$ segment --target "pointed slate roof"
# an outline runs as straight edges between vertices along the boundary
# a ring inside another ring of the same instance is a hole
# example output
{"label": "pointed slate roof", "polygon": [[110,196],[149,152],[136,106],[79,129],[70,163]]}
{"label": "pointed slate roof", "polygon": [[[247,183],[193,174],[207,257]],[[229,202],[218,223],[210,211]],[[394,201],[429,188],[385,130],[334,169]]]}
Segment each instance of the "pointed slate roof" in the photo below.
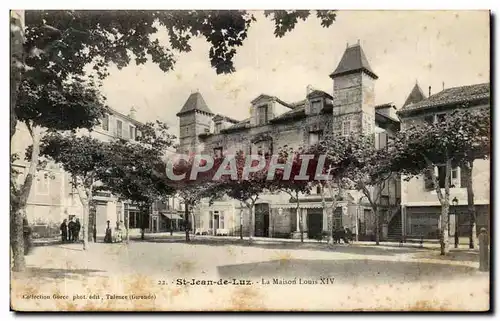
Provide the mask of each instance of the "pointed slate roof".
{"label": "pointed slate roof", "polygon": [[418,84],[417,82],[408,96],[403,106],[404,107],[410,104],[419,102],[425,99],[427,99],[426,98],[422,90]]}
{"label": "pointed slate roof", "polygon": [[199,111],[212,115],[214,115],[208,107],[202,96],[199,92],[195,92],[190,95],[180,111],[177,115],[178,116],[191,112],[195,111]]}
{"label": "pointed slate roof", "polygon": [[455,87],[448,88],[429,97],[421,101],[415,103],[411,103],[403,107],[398,111],[398,115],[407,115],[411,113],[438,107],[454,106],[456,105],[463,104],[467,107],[467,103],[471,106],[482,104],[490,104],[490,93],[491,89],[490,83],[481,83],[483,84],[478,84]]}
{"label": "pointed slate roof", "polygon": [[342,57],[340,62],[335,70],[330,76],[332,78],[339,76],[357,72],[362,71],[366,73],[375,79],[378,79],[378,76],[373,72],[363,51],[360,44],[356,44],[347,48],[344,53]]}

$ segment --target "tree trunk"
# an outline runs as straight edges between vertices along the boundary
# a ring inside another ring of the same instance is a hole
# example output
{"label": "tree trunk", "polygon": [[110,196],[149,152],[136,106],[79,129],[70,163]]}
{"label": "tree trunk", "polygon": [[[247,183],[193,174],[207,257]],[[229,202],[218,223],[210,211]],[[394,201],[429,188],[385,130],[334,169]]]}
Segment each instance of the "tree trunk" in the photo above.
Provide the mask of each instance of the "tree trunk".
{"label": "tree trunk", "polygon": [[13,258],[13,262],[12,271],[24,271],[26,266],[25,265],[24,245],[23,228],[23,211],[19,208],[15,208],[11,214],[11,231],[10,242],[12,253]]}
{"label": "tree trunk", "polygon": [[374,212],[375,218],[374,216],[375,222],[375,239],[376,245],[379,245],[380,243],[380,226],[379,209],[377,205],[373,210],[374,210]]}
{"label": "tree trunk", "polygon": [[253,201],[252,203],[249,207],[250,214],[249,217],[249,240],[252,241],[254,236],[255,231],[255,206]]}
{"label": "tree trunk", "polygon": [[441,205],[441,214],[440,216],[441,226],[439,230],[440,248],[440,255],[446,255],[449,251],[449,236],[448,238],[449,231],[448,227],[449,215],[449,193],[451,170],[451,160],[447,160],[446,164],[445,187],[444,185],[445,192],[444,196],[442,192],[437,178],[434,172],[434,164],[430,160],[426,158],[426,161],[428,166],[426,170],[432,179],[434,188],[435,188],[438,199]]}
{"label": "tree trunk", "polygon": [[126,238],[128,244],[130,240],[130,231],[129,233],[130,227],[130,210],[127,210],[127,216],[126,233]]}
{"label": "tree trunk", "polygon": [[470,228],[469,235],[469,248],[472,249],[474,248],[475,228],[476,221],[476,217],[474,201],[474,194],[472,182],[473,160],[472,162],[467,162],[465,166],[463,166],[467,180],[467,200],[469,219]]}
{"label": "tree trunk", "polygon": [[192,229],[191,233],[193,234],[193,239],[195,236],[195,216],[194,211],[191,211],[191,225]]}
{"label": "tree trunk", "polygon": [[81,225],[82,230],[83,244],[83,250],[87,250],[89,247],[89,240],[88,242],[89,234],[89,219],[90,201],[92,198],[92,182],[89,188],[85,188],[83,185],[83,179],[79,178],[76,178],[77,183],[76,185],[76,189],[83,207],[82,220],[83,218],[82,227]]}
{"label": "tree trunk", "polygon": [[448,227],[449,209],[449,204],[443,204],[442,208],[441,217],[441,233],[440,237],[441,249],[441,255],[445,255],[450,252],[449,251],[449,236],[448,238],[449,231]]}
{"label": "tree trunk", "polygon": [[82,228],[83,244],[83,250],[87,250],[89,247],[89,240],[88,242],[89,234],[88,235],[89,227],[89,202],[82,202],[83,206],[83,220],[81,228]]}
{"label": "tree trunk", "polygon": [[148,204],[146,205],[144,205],[140,206],[141,216],[141,240],[144,240],[145,238],[145,231],[149,226],[149,213],[150,205]]}
{"label": "tree trunk", "polygon": [[[10,235],[13,254],[15,264],[14,269],[16,271],[21,271],[25,269],[24,256],[25,255],[24,250],[23,220],[26,209],[27,203],[36,173],[40,149],[40,142],[41,128],[35,125],[32,129],[30,126],[30,134],[33,141],[31,158],[28,172],[21,187],[18,191],[16,197],[14,210],[10,213],[11,217],[11,235]],[[20,243],[19,240],[23,240]]]}
{"label": "tree trunk", "polygon": [[296,194],[297,205],[296,210],[296,214],[299,218],[300,237],[302,244],[304,241],[304,231],[303,220],[303,216],[301,212],[300,214],[300,205],[299,201],[298,194]]}
{"label": "tree trunk", "polygon": [[189,228],[189,206],[186,201],[185,204],[185,216],[184,220],[185,228],[185,234],[186,242],[188,242],[190,241]]}
{"label": "tree trunk", "polygon": [[18,10],[11,10],[10,47],[10,101],[10,138],[11,142],[16,130],[17,122],[16,107],[19,84],[20,84],[22,77],[22,73],[24,69],[24,51],[23,46],[24,38],[23,31],[24,11]]}

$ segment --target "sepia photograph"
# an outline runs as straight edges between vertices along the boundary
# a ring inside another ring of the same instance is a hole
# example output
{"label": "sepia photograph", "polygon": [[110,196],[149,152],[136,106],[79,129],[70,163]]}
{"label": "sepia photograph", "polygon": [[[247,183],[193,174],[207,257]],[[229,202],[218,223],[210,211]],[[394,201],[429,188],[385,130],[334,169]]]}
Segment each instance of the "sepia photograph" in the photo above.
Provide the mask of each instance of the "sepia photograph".
{"label": "sepia photograph", "polygon": [[9,238],[10,310],[16,312],[149,312],[295,311],[300,312],[487,312],[492,310],[490,254],[493,229],[490,204],[491,118],[491,12],[487,10],[110,10],[25,10],[10,10],[10,225]]}

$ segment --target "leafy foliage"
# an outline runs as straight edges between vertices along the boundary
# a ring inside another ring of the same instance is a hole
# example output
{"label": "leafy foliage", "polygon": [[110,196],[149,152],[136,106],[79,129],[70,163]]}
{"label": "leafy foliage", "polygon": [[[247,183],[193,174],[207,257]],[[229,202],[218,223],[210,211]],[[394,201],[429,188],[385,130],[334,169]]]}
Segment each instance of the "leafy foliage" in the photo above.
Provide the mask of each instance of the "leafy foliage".
{"label": "leafy foliage", "polygon": [[490,116],[489,107],[479,109],[458,109],[447,115],[444,121],[431,124],[423,122],[415,124],[406,129],[396,136],[389,148],[392,155],[392,169],[406,175],[408,179],[420,174],[431,166],[443,165],[448,161],[452,167],[458,166],[467,160],[485,158],[489,154],[490,142]]}
{"label": "leafy foliage", "polygon": [[109,143],[109,150],[107,170],[100,173],[99,179],[102,184],[100,188],[109,191],[125,200],[129,200],[140,205],[150,206],[152,202],[164,196],[174,194],[174,189],[166,184],[166,182],[159,173],[164,173],[165,168],[163,160],[164,154],[167,149],[172,146],[175,137],[168,133],[168,128],[165,123],[159,122],[153,123],[148,123],[139,127],[139,134],[136,141],[123,140],[121,139]]}
{"label": "leafy foliage", "polygon": [[52,133],[47,135],[42,139],[40,149],[40,155],[51,159],[56,163],[61,165],[65,171],[69,173],[74,178],[80,178],[87,189],[96,181],[98,177],[107,171],[109,167],[109,157],[111,153],[109,144],[88,136],[77,136],[73,134]]}
{"label": "leafy foliage", "polygon": [[[149,58],[164,71],[170,71],[175,63],[175,52],[187,52],[191,51],[190,40],[196,37],[204,37],[210,44],[209,59],[218,74],[234,72],[233,59],[237,49],[247,37],[249,27],[256,19],[253,13],[243,10],[224,11],[214,10],[162,11],[122,10],[112,11],[75,10],[56,11],[26,11],[26,38],[25,51],[31,54],[25,63],[54,69],[53,74],[58,74],[64,78],[72,74],[83,75],[85,65],[91,64],[101,79],[107,75],[109,62],[113,62],[120,68],[127,66],[134,57],[136,64],[144,64]],[[280,37],[294,28],[299,18],[304,21],[310,15],[310,11],[267,11],[265,16],[271,16],[276,25],[275,34]],[[323,27],[329,27],[337,17],[335,11],[318,11],[317,15]],[[167,30],[170,48],[163,46],[158,39],[157,33],[162,30]],[[44,55],[35,55],[42,50]]]}

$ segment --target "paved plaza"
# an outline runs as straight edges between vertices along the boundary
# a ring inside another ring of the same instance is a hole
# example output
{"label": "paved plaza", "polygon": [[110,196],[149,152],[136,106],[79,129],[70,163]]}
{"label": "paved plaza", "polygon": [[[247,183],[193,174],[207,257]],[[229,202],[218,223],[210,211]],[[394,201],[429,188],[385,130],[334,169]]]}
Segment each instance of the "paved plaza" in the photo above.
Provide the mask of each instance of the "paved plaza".
{"label": "paved plaza", "polygon": [[[96,243],[87,251],[83,251],[80,244],[50,244],[37,247],[27,258],[28,271],[14,274],[12,285],[19,295],[12,302],[22,302],[22,306],[34,310],[54,308],[65,310],[93,309],[98,310],[129,309],[152,310],[209,309],[250,310],[255,309],[286,310],[295,309],[286,303],[297,300],[306,300],[311,309],[324,310],[350,310],[354,309],[375,310],[487,310],[489,306],[489,274],[478,271],[478,253],[464,248],[452,252],[443,258],[435,246],[403,246],[384,244],[380,246],[362,243],[330,246],[324,243],[270,242],[255,240],[252,244],[236,239],[215,239],[196,237],[189,245],[176,236],[115,244]],[[51,295],[55,294],[69,298],[58,300],[28,300],[21,298],[22,294]],[[146,300],[121,300],[119,295],[155,296]]]}

